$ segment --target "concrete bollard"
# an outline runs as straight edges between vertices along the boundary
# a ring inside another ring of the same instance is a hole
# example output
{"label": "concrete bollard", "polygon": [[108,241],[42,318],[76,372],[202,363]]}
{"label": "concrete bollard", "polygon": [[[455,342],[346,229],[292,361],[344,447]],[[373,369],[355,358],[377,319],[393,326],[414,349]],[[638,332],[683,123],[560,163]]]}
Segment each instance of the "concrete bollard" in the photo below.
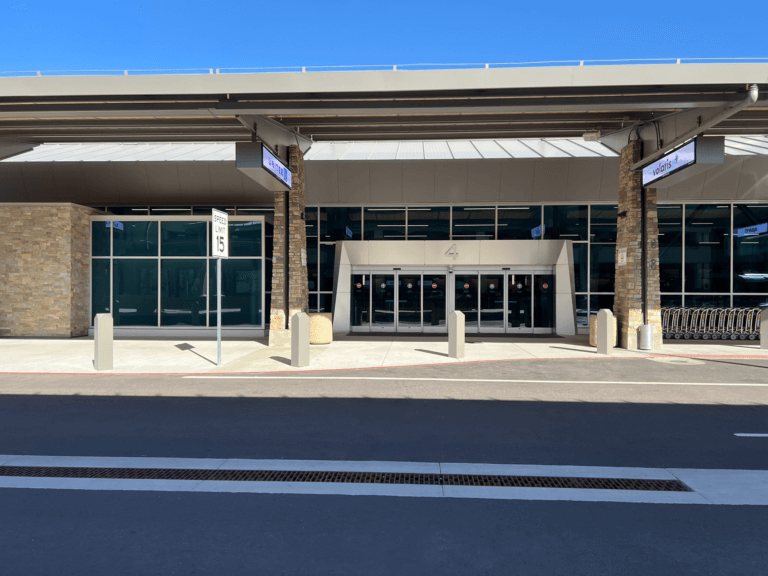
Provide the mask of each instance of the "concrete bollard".
{"label": "concrete bollard", "polygon": [[613,314],[611,310],[605,309],[600,309],[597,315],[597,353],[609,355],[612,353],[614,340],[613,328]]}
{"label": "concrete bollard", "polygon": [[96,314],[94,324],[94,366],[96,370],[109,370],[113,369],[113,320],[111,314]]}
{"label": "concrete bollard", "polygon": [[465,355],[465,317],[463,313],[459,311],[455,311],[450,314],[448,319],[449,341],[449,357],[454,358],[463,358]]}
{"label": "concrete bollard", "polygon": [[768,349],[768,308],[764,308],[760,313],[760,349]]}
{"label": "concrete bollard", "polygon": [[296,367],[305,367],[310,365],[310,319],[307,313],[297,313],[291,319],[291,324],[290,328],[291,334],[291,366]]}

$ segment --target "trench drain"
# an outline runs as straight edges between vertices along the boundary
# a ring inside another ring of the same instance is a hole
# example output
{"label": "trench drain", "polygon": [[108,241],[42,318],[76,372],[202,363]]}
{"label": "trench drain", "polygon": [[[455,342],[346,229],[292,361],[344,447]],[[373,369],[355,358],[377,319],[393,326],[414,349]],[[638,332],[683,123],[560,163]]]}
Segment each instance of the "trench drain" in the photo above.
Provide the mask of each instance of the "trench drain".
{"label": "trench drain", "polygon": [[230,482],[296,482],[407,485],[510,487],[592,489],[677,492],[691,492],[687,486],[676,480],[657,480],[622,478],[598,478],[531,476],[397,473],[320,471],[227,470],[167,469],[57,467],[0,466],[0,476],[11,477],[155,480],[221,481]]}

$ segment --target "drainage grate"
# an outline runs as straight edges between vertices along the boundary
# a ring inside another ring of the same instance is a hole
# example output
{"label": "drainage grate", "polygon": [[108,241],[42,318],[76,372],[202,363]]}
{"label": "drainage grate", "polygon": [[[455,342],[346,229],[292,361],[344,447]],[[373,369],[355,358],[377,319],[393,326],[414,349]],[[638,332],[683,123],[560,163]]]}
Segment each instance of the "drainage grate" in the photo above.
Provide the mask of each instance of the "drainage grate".
{"label": "drainage grate", "polygon": [[118,468],[51,467],[0,466],[0,476],[54,478],[165,480],[219,481],[236,482],[300,482],[458,486],[560,488],[647,491],[688,492],[689,488],[677,480],[661,480],[527,476],[440,474],[357,472],[240,470],[158,469]]}

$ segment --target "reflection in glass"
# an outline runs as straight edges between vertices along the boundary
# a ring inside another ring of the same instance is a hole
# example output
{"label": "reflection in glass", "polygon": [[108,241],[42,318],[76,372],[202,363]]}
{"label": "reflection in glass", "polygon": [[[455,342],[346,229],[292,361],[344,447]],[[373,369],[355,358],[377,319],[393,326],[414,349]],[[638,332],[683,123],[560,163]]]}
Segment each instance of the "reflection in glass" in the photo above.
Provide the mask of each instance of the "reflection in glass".
{"label": "reflection in glass", "polygon": [[163,256],[206,256],[207,246],[208,231],[207,222],[189,222],[165,221],[161,223],[161,235],[162,241],[161,250]]}
{"label": "reflection in glass", "polygon": [[158,286],[158,261],[154,259],[114,259],[113,264],[113,318],[115,326],[157,326]]}
{"label": "reflection in glass", "polygon": [[760,308],[768,307],[768,294],[763,295],[733,295],[733,308],[745,307]]}
{"label": "reflection in glass", "polygon": [[532,312],[531,308],[532,304],[531,284],[532,276],[529,274],[509,274],[507,287],[508,295],[508,315],[507,328],[532,328]]}
{"label": "reflection in glass", "polygon": [[480,282],[480,329],[504,329],[504,278],[503,274],[482,274]]}
{"label": "reflection in glass", "polygon": [[413,208],[408,208],[408,239],[413,240],[448,240],[450,237],[450,207],[415,207]]}
{"label": "reflection in glass", "polygon": [[590,248],[591,252],[591,265],[590,290],[593,292],[613,292],[615,281],[615,258],[616,246],[612,244],[592,244]]}
{"label": "reflection in glass", "polygon": [[264,216],[264,256],[271,259],[273,255],[273,241],[274,219],[274,208],[260,208],[238,207],[237,211],[238,215],[260,215]]}
{"label": "reflection in glass", "polygon": [[549,205],[544,207],[544,239],[557,239],[588,240],[588,205],[568,206],[555,206]]}
{"label": "reflection in glass", "polygon": [[335,257],[335,245],[321,244],[320,247],[320,271],[319,273],[320,291],[324,291],[329,292],[333,291],[333,284]]}
{"label": "reflection in glass", "polygon": [[110,298],[110,261],[107,259],[96,259],[92,261],[92,280],[91,284],[92,304],[92,321],[96,314],[105,313],[110,313],[110,308],[109,304]]}
{"label": "reflection in glass", "polygon": [[158,221],[114,221],[113,226],[113,256],[158,256]]}
{"label": "reflection in glass", "polygon": [[111,221],[94,221],[91,223],[92,233],[92,256],[110,256],[110,233]]}
{"label": "reflection in glass", "polygon": [[453,239],[495,239],[495,207],[453,207]]}
{"label": "reflection in glass", "polygon": [[585,295],[576,295],[576,302],[577,328],[589,328],[589,320],[588,297]]}
{"label": "reflection in glass", "polygon": [[330,208],[322,207],[319,214],[320,222],[320,241],[331,242],[346,240],[361,240],[361,207],[350,207]]}
{"label": "reflection in glass", "polygon": [[586,243],[573,243],[574,268],[575,276],[575,292],[586,292],[588,289],[588,252],[589,244],[585,242]]}
{"label": "reflection in glass", "polygon": [[591,208],[591,242],[598,242],[615,243],[617,239],[617,220],[618,206],[593,205]]}
{"label": "reflection in glass", "polygon": [[686,205],[685,250],[685,292],[730,292],[730,205]]}
{"label": "reflection in glass", "polygon": [[421,275],[415,274],[399,274],[398,279],[398,328],[421,328]]}
{"label": "reflection in glass", "polygon": [[597,314],[598,310],[604,309],[613,310],[614,302],[614,294],[601,294],[597,295],[590,295],[590,314]]}
{"label": "reflection in glass", "polygon": [[319,290],[318,285],[318,247],[316,243],[310,244],[308,242],[307,249],[307,262],[308,284],[308,290],[311,292]]}
{"label": "reflection in glass", "polygon": [[364,213],[364,240],[405,240],[405,208],[365,208]]}
{"label": "reflection in glass", "polygon": [[351,279],[351,326],[368,326],[370,318],[370,275],[366,275],[354,274]]}
{"label": "reflection in glass", "polygon": [[660,303],[661,307],[682,307],[682,295],[668,295],[662,294],[660,297]]}
{"label": "reflection in glass", "polygon": [[372,327],[394,328],[395,316],[395,280],[393,274],[372,274]]}
{"label": "reflection in glass", "polygon": [[230,221],[228,226],[229,238],[229,253],[230,257],[258,257],[262,255],[261,222],[255,221]]}
{"label": "reflection in glass", "polygon": [[446,327],[446,297],[447,291],[446,276],[441,274],[434,274],[424,273],[424,291],[423,295],[424,301],[423,322],[425,327]]}
{"label": "reflection in glass", "polygon": [[742,204],[734,206],[734,235],[733,292],[758,293],[768,293],[768,206],[758,206]]}
{"label": "reflection in glass", "polygon": [[498,207],[498,226],[497,239],[502,240],[510,240],[514,239],[529,240],[533,239],[532,231],[541,225],[541,206],[518,206],[514,207]]}
{"label": "reflection in glass", "polygon": [[455,310],[463,312],[465,316],[465,327],[469,327],[476,328],[478,320],[478,278],[476,274],[469,275],[465,274],[454,274],[455,290]]}
{"label": "reflection in glass", "polygon": [[322,312],[329,313],[333,312],[332,306],[333,296],[332,294],[322,293],[319,296],[318,312]]}
{"label": "reflection in glass", "polygon": [[[258,326],[262,325],[261,260],[232,259],[222,260],[222,326]],[[215,326],[217,322],[216,260],[210,260],[209,276],[210,280],[210,325]]]}
{"label": "reflection in glass", "polygon": [[206,320],[205,315],[207,311],[206,286],[206,259],[197,260],[161,260],[161,326],[168,326],[181,325],[186,326],[206,326]]}
{"label": "reflection in glass", "polygon": [[682,205],[658,205],[657,209],[659,228],[659,258],[660,288],[662,292],[682,292]]}
{"label": "reflection in glass", "polygon": [[730,301],[730,295],[713,295],[709,294],[705,295],[692,295],[686,294],[685,299],[685,307],[723,308],[728,308],[731,306]]}
{"label": "reflection in glass", "polygon": [[318,293],[310,293],[308,296],[308,310],[310,313],[317,312],[318,302]]}

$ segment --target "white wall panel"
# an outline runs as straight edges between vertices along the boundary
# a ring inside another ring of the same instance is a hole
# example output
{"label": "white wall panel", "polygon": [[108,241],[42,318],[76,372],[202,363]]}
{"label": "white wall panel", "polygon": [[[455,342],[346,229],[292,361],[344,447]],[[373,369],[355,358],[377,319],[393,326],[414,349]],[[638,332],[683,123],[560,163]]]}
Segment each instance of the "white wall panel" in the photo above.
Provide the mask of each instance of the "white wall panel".
{"label": "white wall panel", "polygon": [[362,161],[340,161],[337,166],[338,192],[338,200],[340,203],[371,202],[371,192],[370,163]]}
{"label": "white wall panel", "polygon": [[501,161],[497,160],[471,160],[467,162],[467,200],[470,202],[496,202],[499,200],[501,173]]}
{"label": "white wall panel", "polygon": [[600,200],[600,193],[602,182],[602,177],[604,168],[604,161],[600,158],[580,158],[569,160],[569,166],[566,196],[569,201],[574,201],[581,202],[586,200],[593,201]]}
{"label": "white wall panel", "polygon": [[403,179],[402,162],[390,161],[377,161],[369,163],[370,170],[371,202],[376,203],[387,203],[385,202],[397,203],[403,201]]}
{"label": "white wall panel", "polygon": [[565,159],[548,159],[536,162],[534,181],[534,198],[540,201],[567,201],[567,191],[569,164],[569,160]]}
{"label": "white wall panel", "polygon": [[435,161],[435,197],[438,202],[467,202],[467,165],[466,161],[447,160],[445,161]]}
{"label": "white wall panel", "polygon": [[516,160],[512,161],[501,161],[501,167],[499,201],[503,202],[529,202],[534,200],[534,192],[535,160]]}
{"label": "white wall panel", "polygon": [[415,162],[402,162],[403,176],[403,198],[406,203],[430,203],[436,201],[435,188],[435,163],[432,161],[419,161]]}

